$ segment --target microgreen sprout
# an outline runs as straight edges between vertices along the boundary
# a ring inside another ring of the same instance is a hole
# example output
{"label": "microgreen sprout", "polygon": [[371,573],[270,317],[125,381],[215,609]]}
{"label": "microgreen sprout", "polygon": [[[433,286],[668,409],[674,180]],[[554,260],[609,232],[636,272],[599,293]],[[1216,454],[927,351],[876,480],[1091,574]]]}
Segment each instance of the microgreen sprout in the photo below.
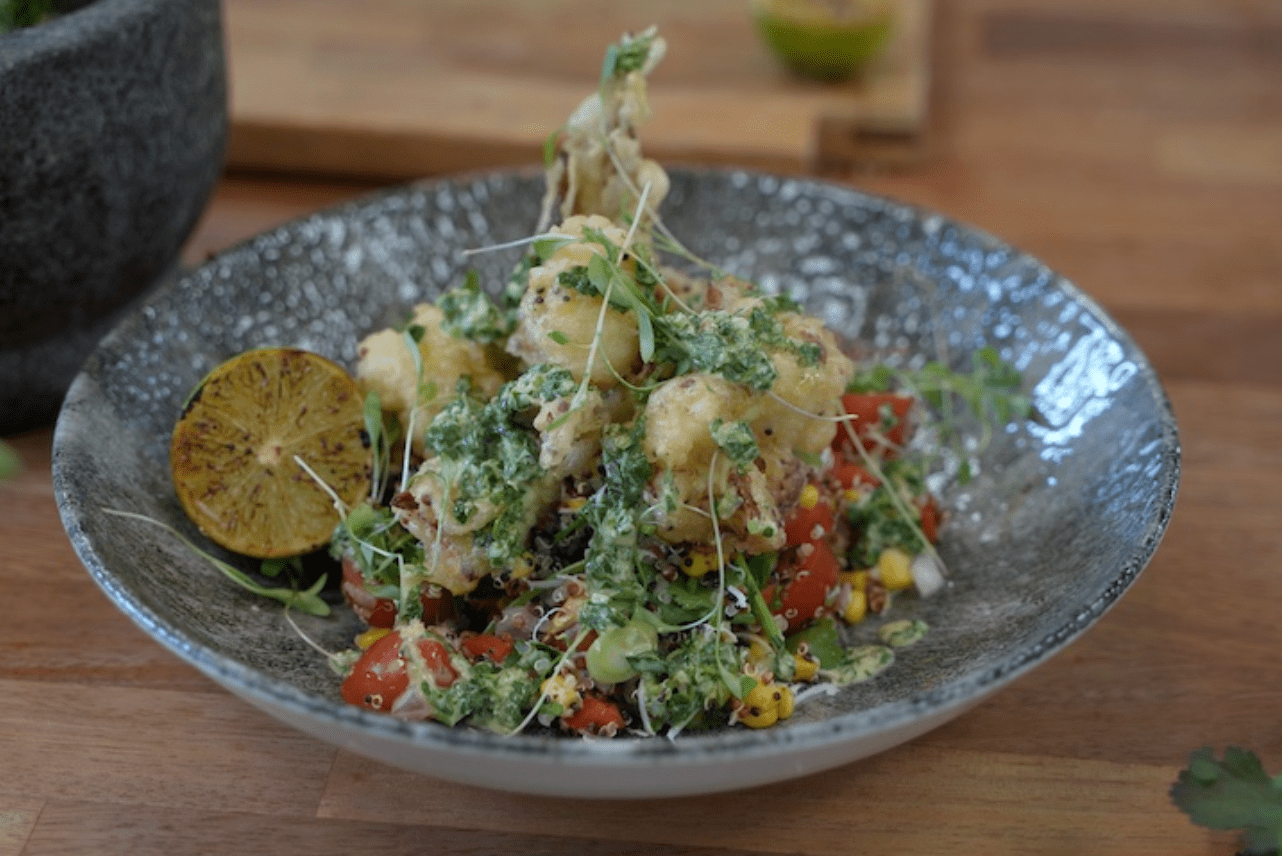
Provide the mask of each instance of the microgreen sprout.
{"label": "microgreen sprout", "polygon": [[330,606],[319,596],[326,582],[326,575],[321,575],[308,589],[300,590],[297,586],[297,581],[291,577],[289,588],[265,586],[255,581],[245,572],[201,549],[176,529],[162,522],[141,514],[104,507],[103,512],[111,515],[152,524],[165,530],[198,556],[206,560],[237,585],[256,595],[278,601],[286,606],[313,616],[326,616],[330,614]]}

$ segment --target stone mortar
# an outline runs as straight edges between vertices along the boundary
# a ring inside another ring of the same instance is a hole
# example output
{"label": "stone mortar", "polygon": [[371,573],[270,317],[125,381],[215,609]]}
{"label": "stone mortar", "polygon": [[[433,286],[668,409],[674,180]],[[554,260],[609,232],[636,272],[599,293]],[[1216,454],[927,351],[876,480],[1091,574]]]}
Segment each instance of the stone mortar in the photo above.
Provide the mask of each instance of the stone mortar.
{"label": "stone mortar", "polygon": [[36,26],[0,35],[0,435],[51,423],[83,359],[125,308],[170,273],[220,174],[227,132],[227,87],[220,0],[97,0],[65,4],[64,13]]}

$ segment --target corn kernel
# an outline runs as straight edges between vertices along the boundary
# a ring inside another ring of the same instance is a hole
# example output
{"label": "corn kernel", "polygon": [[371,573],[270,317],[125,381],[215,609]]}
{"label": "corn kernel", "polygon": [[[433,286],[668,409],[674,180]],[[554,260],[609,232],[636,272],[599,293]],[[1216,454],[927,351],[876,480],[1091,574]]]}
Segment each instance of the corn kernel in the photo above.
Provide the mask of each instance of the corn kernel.
{"label": "corn kernel", "polygon": [[794,679],[798,681],[805,682],[813,680],[816,676],[820,665],[817,658],[805,651],[799,650],[795,655]]}
{"label": "corn kernel", "polygon": [[778,720],[788,719],[793,713],[795,709],[795,698],[790,688],[786,686],[779,686],[780,693],[776,705]]}
{"label": "corn kernel", "polygon": [[544,680],[541,686],[541,692],[548,700],[560,705],[565,710],[573,710],[583,701],[573,674],[561,672],[553,675]]}
{"label": "corn kernel", "polygon": [[683,572],[692,577],[702,577],[710,571],[715,570],[717,566],[716,555],[714,551],[700,549],[689,551],[682,565]]}
{"label": "corn kernel", "polygon": [[911,565],[912,557],[902,550],[892,547],[882,551],[878,559],[877,567],[882,585],[889,591],[899,591],[909,588],[912,584]]}
{"label": "corn kernel", "polygon": [[768,663],[773,658],[774,652],[770,645],[760,638],[755,637],[750,641],[747,656],[748,663],[757,666],[763,666]]}
{"label": "corn kernel", "polygon": [[849,624],[856,624],[864,618],[868,610],[868,602],[866,593],[863,588],[852,588],[849,600],[842,612],[842,619]]}
{"label": "corn kernel", "polygon": [[780,690],[785,688],[775,684],[759,681],[744,697],[737,717],[738,721],[754,729],[765,728],[773,725],[779,720],[779,702],[781,698]]}
{"label": "corn kernel", "polygon": [[803,488],[798,499],[798,503],[801,508],[809,510],[815,508],[819,500],[819,492],[817,486],[811,483]]}
{"label": "corn kernel", "polygon": [[847,571],[839,573],[839,582],[844,583],[849,583],[853,590],[862,591],[866,589],[869,576],[868,570],[858,570],[856,571]]}
{"label": "corn kernel", "polygon": [[379,640],[390,633],[391,629],[385,628],[372,627],[355,636],[355,644],[362,650],[366,650]]}
{"label": "corn kernel", "polygon": [[516,558],[508,572],[508,576],[513,579],[521,579],[527,577],[534,569],[534,565],[530,554],[526,553]]}

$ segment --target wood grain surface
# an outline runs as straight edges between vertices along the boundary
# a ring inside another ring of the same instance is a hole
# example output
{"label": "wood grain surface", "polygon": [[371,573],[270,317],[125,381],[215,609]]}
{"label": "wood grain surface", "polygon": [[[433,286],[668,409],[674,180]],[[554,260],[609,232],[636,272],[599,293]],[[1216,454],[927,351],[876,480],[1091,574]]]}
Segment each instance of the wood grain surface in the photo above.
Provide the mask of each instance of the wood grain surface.
{"label": "wood grain surface", "polygon": [[[650,802],[569,801],[512,796],[401,773],[305,737],[232,698],[148,639],[99,592],[79,564],[60,526],[50,480],[50,428],[5,438],[22,456],[24,471],[0,487],[0,595],[8,606],[0,630],[0,854],[447,854],[1116,854],[1120,856],[1230,855],[1235,836],[1193,827],[1168,801],[1166,790],[1193,748],[1237,744],[1257,751],[1271,772],[1282,772],[1282,298],[1282,6],[1274,0],[959,0],[937,4],[931,61],[935,71],[926,156],[910,170],[850,172],[844,181],[940,211],[1009,239],[1077,282],[1127,327],[1155,363],[1179,419],[1184,459],[1182,486],[1172,525],[1153,562],[1122,601],[1072,647],[957,720],[903,747],[826,774],[740,793]],[[283,220],[362,194],[373,184],[326,177],[232,172],[226,177],[186,252],[191,261]],[[677,4],[656,4],[677,35],[688,18]],[[492,48],[523,56],[528,46],[495,43]],[[340,52],[348,33],[334,32],[333,49]]]}
{"label": "wood grain surface", "polygon": [[756,33],[746,0],[431,0],[226,0],[233,121],[228,157],[233,167],[313,170],[385,178],[467,170],[502,163],[525,163],[593,87],[606,44],[660,22],[670,51],[650,81],[654,118],[646,127],[647,152],[657,158],[736,163],[777,170],[840,168],[856,163],[899,164],[916,160],[927,128],[932,0],[903,0],[892,42],[855,80],[817,86],[785,71]]}

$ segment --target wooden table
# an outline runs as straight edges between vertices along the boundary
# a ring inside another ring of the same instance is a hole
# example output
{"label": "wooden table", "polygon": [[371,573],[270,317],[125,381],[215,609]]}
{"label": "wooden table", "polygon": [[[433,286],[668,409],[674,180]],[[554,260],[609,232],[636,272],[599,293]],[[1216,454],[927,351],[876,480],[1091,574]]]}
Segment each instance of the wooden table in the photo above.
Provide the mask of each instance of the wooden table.
{"label": "wooden table", "polygon": [[[853,171],[841,177],[861,187],[938,209],[1010,239],[1078,282],[1132,331],[1161,374],[1182,427],[1184,472],[1178,507],[1163,546],[1130,593],[1081,640],[967,715],[907,746],[823,775],[744,793],[656,802],[568,802],[491,793],[397,772],[302,736],[236,700],[150,641],[95,588],[71,550],[57,516],[50,480],[50,429],[9,437],[26,469],[0,488],[0,598],[8,605],[0,630],[0,854],[498,853],[681,854],[1231,854],[1235,836],[1196,829],[1168,803],[1166,790],[1193,748],[1240,743],[1260,753],[1271,772],[1282,771],[1282,242],[1282,8],[1275,0],[954,0],[935,7],[931,112],[924,156],[910,171]],[[364,193],[372,182],[239,172],[227,175],[186,252],[190,260],[288,218]]]}

